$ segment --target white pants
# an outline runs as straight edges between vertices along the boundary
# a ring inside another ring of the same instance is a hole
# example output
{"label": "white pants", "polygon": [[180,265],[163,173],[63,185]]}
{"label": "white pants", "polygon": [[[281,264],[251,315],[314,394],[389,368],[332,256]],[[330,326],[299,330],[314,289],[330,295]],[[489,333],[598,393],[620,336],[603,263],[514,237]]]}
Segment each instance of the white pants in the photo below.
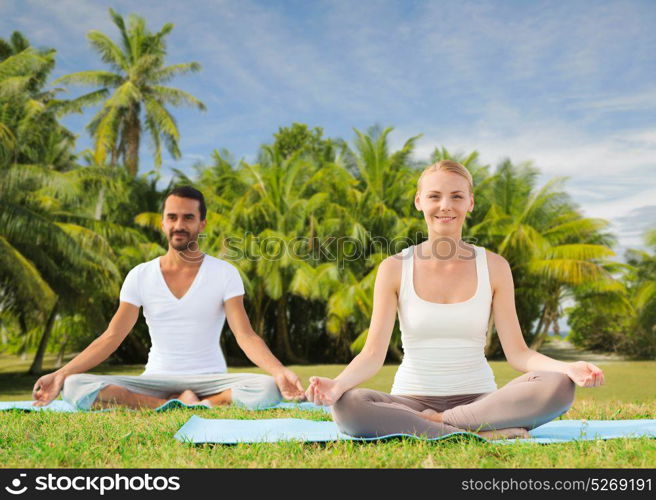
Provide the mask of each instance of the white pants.
{"label": "white pants", "polygon": [[273,378],[267,375],[244,373],[221,373],[217,374],[187,375],[146,375],[132,376],[110,375],[76,374],[68,376],[65,380],[61,398],[81,410],[89,410],[96,399],[99,392],[109,385],[121,386],[132,392],[167,399],[171,394],[190,389],[201,398],[232,389],[232,403],[247,409],[259,409],[275,406],[282,398]]}

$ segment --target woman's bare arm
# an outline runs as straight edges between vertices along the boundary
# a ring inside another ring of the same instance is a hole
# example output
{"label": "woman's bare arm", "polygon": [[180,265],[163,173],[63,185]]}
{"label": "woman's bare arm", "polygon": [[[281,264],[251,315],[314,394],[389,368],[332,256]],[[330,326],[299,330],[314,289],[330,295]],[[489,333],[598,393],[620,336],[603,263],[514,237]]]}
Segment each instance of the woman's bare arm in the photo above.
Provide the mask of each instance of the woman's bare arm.
{"label": "woman's bare arm", "polygon": [[374,295],[372,316],[365,345],[362,350],[334,380],[320,377],[312,377],[310,387],[306,393],[308,399],[318,404],[333,404],[346,391],[366,381],[378,372],[384,363],[396,317],[402,262],[400,255],[396,255],[387,258],[379,265],[374,288]]}
{"label": "woman's bare arm", "polygon": [[602,370],[594,365],[583,361],[578,361],[574,363],[563,362],[544,355],[528,347],[523,337],[516,311],[514,296],[514,285],[510,265],[503,257],[489,252],[490,273],[493,289],[493,311],[494,321],[505,356],[512,367],[521,372],[525,372],[541,370],[565,373],[578,385],[585,387],[594,387],[604,384],[604,375]]}

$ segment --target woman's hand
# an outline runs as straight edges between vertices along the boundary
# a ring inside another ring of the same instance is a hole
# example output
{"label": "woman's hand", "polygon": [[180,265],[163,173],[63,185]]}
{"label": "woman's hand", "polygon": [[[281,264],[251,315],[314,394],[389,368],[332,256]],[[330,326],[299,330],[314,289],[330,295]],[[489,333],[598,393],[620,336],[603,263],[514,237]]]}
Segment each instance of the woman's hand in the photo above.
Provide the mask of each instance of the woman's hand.
{"label": "woman's hand", "polygon": [[32,395],[34,400],[33,406],[45,406],[57,398],[64,384],[65,376],[57,371],[38,378],[34,386]]}
{"label": "woman's hand", "polygon": [[604,375],[602,370],[593,364],[583,361],[579,361],[575,362],[569,363],[565,373],[578,385],[582,387],[596,387],[604,384]]}
{"label": "woman's hand", "polygon": [[338,383],[333,379],[321,377],[310,377],[310,385],[307,390],[306,393],[307,400],[317,405],[330,406],[336,403],[344,392],[338,387]]}

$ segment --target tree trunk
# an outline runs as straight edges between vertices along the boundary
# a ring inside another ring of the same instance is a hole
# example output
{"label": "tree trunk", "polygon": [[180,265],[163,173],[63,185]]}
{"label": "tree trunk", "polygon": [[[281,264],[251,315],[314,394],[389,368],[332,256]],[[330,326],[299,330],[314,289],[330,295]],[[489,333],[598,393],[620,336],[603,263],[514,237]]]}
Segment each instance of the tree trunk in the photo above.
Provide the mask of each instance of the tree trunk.
{"label": "tree trunk", "polygon": [[496,349],[496,345],[494,332],[495,332],[493,315],[491,312],[489,317],[486,335],[486,342],[484,350],[485,357],[490,357],[495,353]]}
{"label": "tree trunk", "polygon": [[5,345],[8,341],[7,330],[4,325],[4,323],[1,318],[0,321],[0,344]]}
{"label": "tree trunk", "polygon": [[97,204],[96,202],[95,214],[94,216],[95,220],[101,220],[102,215],[105,196],[105,186],[101,186],[98,197]]}
{"label": "tree trunk", "polygon": [[125,163],[128,172],[135,178],[138,172],[139,154],[140,130],[139,113],[139,108],[136,104],[130,107],[126,127],[124,130],[126,144]]}
{"label": "tree trunk", "polygon": [[531,343],[530,348],[536,351],[540,349],[547,337],[547,334],[553,320],[553,316],[550,311],[545,321],[542,331],[538,333]]}
{"label": "tree trunk", "polygon": [[59,298],[57,297],[51,311],[44,329],[44,331],[40,340],[36,355],[30,368],[27,374],[34,375],[38,375],[42,373],[42,364],[46,348],[52,329],[58,308]]}
{"label": "tree trunk", "polygon": [[19,349],[18,353],[20,356],[21,361],[24,361],[27,357],[26,353],[27,349],[28,339],[28,329],[26,320],[23,314],[19,314],[18,317],[19,324],[22,335],[23,340]]}
{"label": "tree trunk", "polygon": [[265,323],[266,311],[266,299],[262,290],[258,290],[255,294],[255,299],[251,303],[253,310],[253,316],[254,320],[253,322],[254,330],[261,338],[266,339]]}
{"label": "tree trunk", "polygon": [[546,315],[548,311],[548,308],[546,304],[545,304],[543,308],[542,313],[539,320],[532,338],[534,339],[538,336],[542,329],[543,324],[546,318]]}
{"label": "tree trunk", "polygon": [[120,154],[119,151],[119,147],[116,143],[112,145],[110,157],[110,164],[113,168],[117,165],[119,158]]}
{"label": "tree trunk", "polygon": [[282,357],[284,363],[292,363],[297,364],[304,362],[294,354],[289,337],[289,331],[287,317],[287,299],[285,294],[277,301],[276,316],[276,348],[278,355]]}
{"label": "tree trunk", "polygon": [[262,311],[258,311],[256,308],[254,325],[255,327],[255,331],[260,337],[265,338],[265,317]]}
{"label": "tree trunk", "polygon": [[391,343],[390,344],[388,350],[388,356],[392,361],[401,363],[403,356],[401,352],[396,346]]}
{"label": "tree trunk", "polygon": [[537,351],[547,339],[547,335],[550,327],[558,320],[559,299],[561,291],[559,287],[555,287],[551,292],[549,296],[553,302],[546,302],[544,312],[542,319],[540,320],[545,322],[541,330],[537,330],[537,336],[532,339],[530,348]]}
{"label": "tree trunk", "polygon": [[559,337],[560,337],[560,334],[559,317],[557,310],[554,316],[552,325],[553,323],[554,336]]}
{"label": "tree trunk", "polygon": [[57,356],[55,364],[55,368],[60,368],[63,364],[64,360],[65,350],[67,344],[68,338],[68,336],[66,336],[61,344],[60,349]]}

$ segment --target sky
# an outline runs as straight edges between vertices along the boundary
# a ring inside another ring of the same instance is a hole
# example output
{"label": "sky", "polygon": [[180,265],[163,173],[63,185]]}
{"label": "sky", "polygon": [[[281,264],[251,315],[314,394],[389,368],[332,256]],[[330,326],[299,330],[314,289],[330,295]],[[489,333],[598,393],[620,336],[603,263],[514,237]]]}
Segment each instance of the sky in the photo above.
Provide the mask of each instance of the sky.
{"label": "sky", "polygon": [[[541,184],[556,176],[568,177],[565,187],[586,216],[608,219],[619,241],[615,249],[620,260],[625,248],[643,248],[641,234],[656,226],[656,29],[656,0],[606,1],[469,1],[353,0],[349,1],[161,0],[156,1],[0,0],[0,37],[6,38],[19,29],[34,45],[58,49],[55,77],[88,69],[107,69],[87,42],[86,33],[95,28],[117,40],[118,32],[107,11],[111,7],[124,15],[134,13],[143,16],[153,32],[169,21],[175,26],[168,38],[168,64],[198,61],[203,71],[177,78],[170,84],[192,93],[207,105],[207,112],[174,107],[182,137],[180,161],[163,155],[162,182],[170,178],[172,167],[190,173],[192,164],[209,160],[212,150],[226,148],[236,157],[253,160],[260,145],[269,142],[278,128],[296,122],[322,127],[326,136],[353,139],[353,129],[365,130],[373,125],[392,126],[391,147],[398,148],[410,137],[422,134],[415,152],[416,160],[427,159],[434,148],[444,146],[452,153],[478,151],[482,162],[494,166],[506,157],[517,163],[529,161],[541,170]],[[92,145],[84,128],[92,114],[65,117],[64,123],[79,136],[79,149]],[[154,169],[148,146],[144,147],[140,172]],[[72,87],[65,97],[73,97],[93,89]]]}

